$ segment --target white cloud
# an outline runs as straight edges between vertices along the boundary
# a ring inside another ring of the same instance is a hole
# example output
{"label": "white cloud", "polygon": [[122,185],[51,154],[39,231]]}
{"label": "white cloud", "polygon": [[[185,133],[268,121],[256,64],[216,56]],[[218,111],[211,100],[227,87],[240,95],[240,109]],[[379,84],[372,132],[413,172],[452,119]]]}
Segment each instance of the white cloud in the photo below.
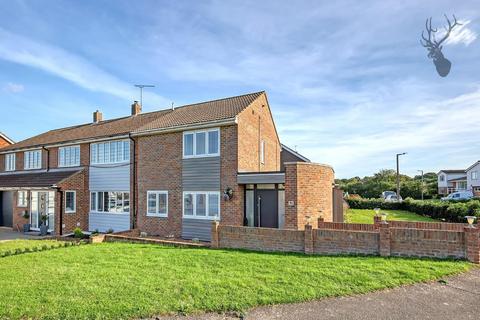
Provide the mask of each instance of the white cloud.
{"label": "white cloud", "polygon": [[477,34],[472,30],[467,27],[467,26],[472,21],[468,20],[464,20],[466,21],[459,21],[462,25],[455,27],[452,31],[449,37],[445,42],[445,45],[450,45],[463,44],[466,46],[470,45],[472,42],[476,40],[477,36]]}
{"label": "white cloud", "polygon": [[[131,101],[138,96],[138,91],[133,86],[133,84],[129,84],[104,71],[87,60],[79,56],[57,47],[34,41],[28,38],[12,33],[0,28],[0,58],[5,60],[40,69],[72,82],[81,87],[96,92],[102,92]],[[159,105],[168,105],[168,100],[156,94],[149,93],[149,102]]]}
{"label": "white cloud", "polygon": [[11,93],[18,93],[23,92],[25,88],[24,87],[22,84],[20,84],[9,82],[3,88],[4,91]]}

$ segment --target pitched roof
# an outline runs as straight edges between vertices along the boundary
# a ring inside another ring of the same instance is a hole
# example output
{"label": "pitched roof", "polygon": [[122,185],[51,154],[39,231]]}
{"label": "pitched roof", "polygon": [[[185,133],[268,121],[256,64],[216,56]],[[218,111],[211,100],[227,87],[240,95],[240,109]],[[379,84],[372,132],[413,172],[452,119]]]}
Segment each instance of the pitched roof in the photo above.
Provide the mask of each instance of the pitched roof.
{"label": "pitched roof", "polygon": [[66,171],[59,171],[26,173],[8,174],[0,174],[0,189],[31,188],[50,188],[55,186],[64,180],[76,174],[82,170],[70,170]]}
{"label": "pitched roof", "polygon": [[466,170],[462,169],[448,169],[446,170],[440,170],[439,173],[441,172],[449,174],[461,173],[465,173]]}
{"label": "pitched roof", "polygon": [[6,135],[4,133],[0,132],[0,137],[2,138],[6,141],[11,144],[16,143]]}
{"label": "pitched roof", "polygon": [[468,171],[474,167],[478,164],[480,163],[480,159],[479,161],[477,161],[465,170],[466,171]]}
{"label": "pitched roof", "polygon": [[82,140],[109,137],[158,129],[171,128],[184,125],[191,125],[229,119],[233,118],[260,96],[265,93],[262,91],[243,95],[193,104],[178,107],[174,109],[169,109],[114,119],[102,121],[98,123],[92,123],[52,130],[22,141],[10,146],[5,147],[1,151],[21,149]]}
{"label": "pitched roof", "polygon": [[311,162],[311,160],[302,155],[296,151],[283,144],[281,144],[282,151],[283,150],[284,150],[292,154],[298,158],[299,158],[306,162]]}

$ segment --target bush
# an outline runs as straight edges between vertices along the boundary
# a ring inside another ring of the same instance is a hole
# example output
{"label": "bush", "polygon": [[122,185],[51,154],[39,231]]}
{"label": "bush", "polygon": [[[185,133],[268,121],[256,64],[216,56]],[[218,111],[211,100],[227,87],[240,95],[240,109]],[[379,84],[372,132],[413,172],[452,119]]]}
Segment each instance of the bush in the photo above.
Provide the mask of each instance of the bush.
{"label": "bush", "polygon": [[74,232],[74,237],[77,238],[82,239],[84,236],[84,234],[82,230],[78,227],[74,229],[73,234]]}
{"label": "bush", "polygon": [[369,209],[380,208],[386,210],[406,210],[420,215],[429,216],[436,219],[448,222],[466,222],[464,217],[470,215],[480,217],[480,200],[474,200],[458,202],[436,201],[424,201],[408,198],[401,203],[397,202],[386,202],[382,199],[346,199],[349,206],[354,209]]}

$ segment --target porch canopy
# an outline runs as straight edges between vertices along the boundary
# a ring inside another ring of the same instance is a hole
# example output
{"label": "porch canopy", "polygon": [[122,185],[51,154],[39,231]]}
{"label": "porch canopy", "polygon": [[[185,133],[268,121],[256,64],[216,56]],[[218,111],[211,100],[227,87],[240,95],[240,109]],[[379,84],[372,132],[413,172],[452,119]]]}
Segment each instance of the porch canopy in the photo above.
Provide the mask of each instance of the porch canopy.
{"label": "porch canopy", "polygon": [[26,173],[6,174],[0,174],[0,191],[12,190],[27,189],[47,189],[56,188],[58,184],[72,176],[81,171],[82,170],[71,170],[67,171],[53,171],[45,172],[47,171]]}
{"label": "porch canopy", "polygon": [[246,172],[237,174],[237,183],[240,184],[285,184],[285,172],[274,171],[272,172]]}

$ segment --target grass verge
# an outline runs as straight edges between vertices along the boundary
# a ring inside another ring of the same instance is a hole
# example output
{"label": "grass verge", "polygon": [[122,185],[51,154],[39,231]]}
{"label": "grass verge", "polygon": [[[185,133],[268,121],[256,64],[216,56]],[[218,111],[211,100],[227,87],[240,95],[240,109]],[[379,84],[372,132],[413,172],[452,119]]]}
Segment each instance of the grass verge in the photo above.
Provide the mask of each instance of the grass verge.
{"label": "grass verge", "polygon": [[[439,221],[432,218],[416,214],[408,211],[400,210],[382,210],[380,211],[387,213],[387,220],[411,221],[432,222],[437,222]],[[346,216],[346,222],[351,223],[356,223],[373,224],[373,218],[375,214],[374,210],[366,209],[348,209]]]}

